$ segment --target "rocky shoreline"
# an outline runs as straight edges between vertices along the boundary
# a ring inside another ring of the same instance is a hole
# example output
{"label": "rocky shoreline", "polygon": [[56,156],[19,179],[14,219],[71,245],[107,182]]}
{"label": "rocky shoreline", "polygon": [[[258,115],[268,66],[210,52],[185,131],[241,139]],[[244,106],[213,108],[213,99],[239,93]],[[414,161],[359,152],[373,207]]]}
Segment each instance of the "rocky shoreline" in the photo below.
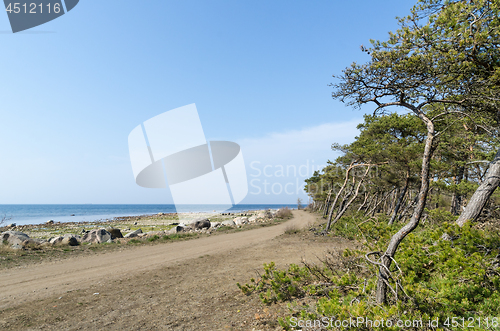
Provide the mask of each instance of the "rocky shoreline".
{"label": "rocky shoreline", "polygon": [[40,249],[53,246],[77,246],[83,244],[87,245],[120,242],[127,242],[132,239],[151,238],[159,238],[181,234],[196,233],[206,233],[210,234],[224,228],[239,228],[250,224],[270,222],[277,218],[282,218],[284,213],[279,210],[259,210],[240,213],[224,213],[220,214],[198,213],[174,214],[159,213],[155,215],[148,215],[128,217],[120,217],[111,221],[101,222],[61,223],[50,220],[44,224],[16,226],[14,223],[0,229],[0,238],[4,247],[16,250]]}

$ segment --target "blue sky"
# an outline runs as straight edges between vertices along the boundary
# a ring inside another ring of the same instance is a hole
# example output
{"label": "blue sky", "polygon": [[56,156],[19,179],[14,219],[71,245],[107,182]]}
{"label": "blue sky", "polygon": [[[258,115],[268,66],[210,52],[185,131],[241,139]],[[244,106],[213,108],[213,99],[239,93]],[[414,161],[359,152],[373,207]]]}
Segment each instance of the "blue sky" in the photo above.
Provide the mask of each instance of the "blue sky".
{"label": "blue sky", "polygon": [[[353,111],[331,97],[332,74],[338,74],[352,62],[364,62],[369,58],[360,51],[360,44],[369,45],[369,39],[386,39],[389,31],[397,29],[396,16],[407,15],[415,1],[391,0],[342,2],[338,1],[102,1],[82,0],[72,11],[53,21],[24,32],[12,34],[6,13],[0,15],[1,62],[0,99],[0,204],[23,203],[173,203],[168,189],[146,189],[135,185],[128,154],[127,137],[132,129],[149,118],[169,110],[195,102],[207,140],[228,140],[240,143],[250,179],[258,186],[266,179],[271,183],[303,182],[304,176],[256,176],[268,164],[272,170],[282,165],[318,167],[336,156],[329,148],[332,142],[349,143],[356,134],[355,126],[362,120],[363,111]],[[292,203],[305,194],[266,194],[251,188],[245,203]],[[370,112],[374,107],[365,107],[364,111]]]}

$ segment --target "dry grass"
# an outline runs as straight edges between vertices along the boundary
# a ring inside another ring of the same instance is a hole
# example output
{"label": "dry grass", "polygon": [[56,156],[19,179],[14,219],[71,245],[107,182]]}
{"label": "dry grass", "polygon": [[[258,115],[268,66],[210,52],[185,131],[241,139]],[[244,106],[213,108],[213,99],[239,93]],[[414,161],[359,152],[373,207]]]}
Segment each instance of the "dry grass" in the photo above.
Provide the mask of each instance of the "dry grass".
{"label": "dry grass", "polygon": [[276,215],[277,218],[286,219],[293,217],[292,212],[288,207],[284,207],[284,208],[279,209]]}
{"label": "dry grass", "polygon": [[300,230],[297,226],[293,225],[288,225],[290,226],[287,226],[284,233],[288,235],[296,234],[300,232]]}

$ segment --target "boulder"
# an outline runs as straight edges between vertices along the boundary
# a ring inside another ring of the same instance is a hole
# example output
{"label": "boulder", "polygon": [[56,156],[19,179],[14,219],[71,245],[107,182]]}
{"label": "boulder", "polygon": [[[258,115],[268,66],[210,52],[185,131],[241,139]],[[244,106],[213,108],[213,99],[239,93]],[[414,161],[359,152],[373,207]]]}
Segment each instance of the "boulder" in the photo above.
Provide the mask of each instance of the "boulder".
{"label": "boulder", "polygon": [[175,234],[180,232],[184,232],[185,230],[186,229],[182,226],[178,225],[179,226],[175,226],[171,229],[166,232],[167,235]]}
{"label": "boulder", "polygon": [[165,232],[163,231],[150,231],[146,233],[146,236],[151,237],[155,236],[155,235],[159,237],[161,237],[165,235]]}
{"label": "boulder", "polygon": [[55,245],[61,243],[61,241],[65,238],[62,236],[57,236],[59,237],[54,237],[49,239],[50,244]]}
{"label": "boulder", "polygon": [[251,216],[249,219],[249,222],[252,223],[256,222],[258,218],[258,217],[254,215],[255,216]]}
{"label": "boulder", "polygon": [[238,217],[234,219],[233,218],[233,222],[237,225],[241,225],[249,223],[248,222],[248,217]]}
{"label": "boulder", "polygon": [[120,230],[115,228],[112,228],[108,230],[111,235],[112,239],[121,238],[123,238],[123,236]]}
{"label": "boulder", "polygon": [[260,212],[257,216],[257,218],[259,218],[263,219],[267,217],[267,214],[264,212]]}
{"label": "boulder", "polygon": [[104,243],[111,239],[111,235],[107,230],[103,229],[96,229],[90,231],[83,236],[82,241],[82,242],[89,243]]}
{"label": "boulder", "polygon": [[20,249],[24,248],[28,245],[37,245],[35,246],[41,245],[47,242],[46,240],[37,238],[31,238],[26,234],[21,232],[15,231],[7,231],[0,234],[0,240],[3,242],[7,242],[10,247],[16,249]]}
{"label": "boulder", "polygon": [[71,236],[72,237],[64,237],[62,241],[61,242],[62,245],[77,246],[79,244],[77,239],[75,237]]}
{"label": "boulder", "polygon": [[216,228],[220,227],[221,223],[219,222],[211,222],[211,224],[210,228]]}
{"label": "boulder", "polygon": [[227,220],[225,221],[224,221],[221,223],[223,227],[224,226],[234,226],[236,225],[234,221],[232,220]]}
{"label": "boulder", "polygon": [[54,224],[54,221],[53,220],[49,220],[45,223],[48,225]]}
{"label": "boulder", "polygon": [[45,244],[47,241],[47,240],[39,238],[29,238],[28,240],[24,241],[24,245],[28,244],[41,245]]}
{"label": "boulder", "polygon": [[196,230],[206,229],[210,228],[211,225],[210,220],[205,218],[206,219],[200,219],[191,224],[191,227]]}
{"label": "boulder", "polygon": [[9,224],[5,227],[9,228],[13,228],[16,227],[16,223],[10,223],[12,224]]}
{"label": "boulder", "polygon": [[50,244],[55,245],[62,245],[77,246],[79,243],[77,237],[71,234],[65,234],[67,235],[55,237],[50,239],[49,242]]}
{"label": "boulder", "polygon": [[14,248],[18,249],[23,248],[23,243],[28,240],[30,239],[28,235],[24,233],[17,231],[7,231],[0,234],[0,238],[2,242],[6,242],[13,248]]}
{"label": "boulder", "polygon": [[124,238],[131,238],[136,237],[143,232],[142,231],[141,229],[137,229],[137,230],[131,232],[125,235]]}
{"label": "boulder", "polygon": [[80,236],[76,236],[72,234],[66,234],[63,236],[63,240],[61,242],[62,245],[77,246],[81,240],[81,238]]}

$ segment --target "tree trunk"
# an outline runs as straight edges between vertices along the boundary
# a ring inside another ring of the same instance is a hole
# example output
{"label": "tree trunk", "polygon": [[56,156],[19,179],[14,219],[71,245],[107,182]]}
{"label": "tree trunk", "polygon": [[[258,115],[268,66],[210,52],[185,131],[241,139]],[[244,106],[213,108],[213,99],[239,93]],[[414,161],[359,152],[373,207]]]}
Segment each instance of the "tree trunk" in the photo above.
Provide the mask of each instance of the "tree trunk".
{"label": "tree trunk", "polygon": [[491,162],[485,178],[478,188],[476,190],[470,199],[465,209],[461,214],[456,222],[460,226],[462,226],[469,220],[475,221],[477,219],[488,200],[491,196],[500,183],[500,148],[496,154],[493,161]]}
{"label": "tree trunk", "polygon": [[[459,215],[462,202],[462,195],[458,194],[457,192],[453,192],[451,204],[450,208],[450,212],[454,215]],[[460,184],[464,176],[464,167],[462,166],[457,169],[457,173],[455,179],[455,184],[458,185]]]}
{"label": "tree trunk", "polygon": [[379,192],[377,192],[374,202],[374,207],[373,205],[372,209],[367,213],[371,216],[369,217],[373,217],[375,213],[377,206],[378,208],[379,202],[379,196],[382,194]]}
{"label": "tree trunk", "polygon": [[407,200],[407,204],[403,210],[401,214],[398,218],[398,222],[399,221],[403,220],[404,217],[406,217],[406,213],[417,203],[418,199],[418,193],[417,193],[412,201],[411,196],[411,192],[409,192],[409,196]]}
{"label": "tree trunk", "polygon": [[340,189],[335,198],[329,210],[328,218],[327,221],[327,225],[325,230],[328,231],[330,230],[331,222],[333,214],[334,209],[339,197],[347,184],[349,177],[349,173],[353,167],[354,162],[352,162],[349,167],[346,171],[346,177],[343,185]]}
{"label": "tree trunk", "polygon": [[[377,202],[373,208],[372,207],[371,213],[371,217],[373,217],[376,211],[380,210],[379,209],[380,204],[381,204],[386,201],[395,189],[392,189],[389,193],[385,194],[379,202],[377,199]],[[377,197],[378,199],[378,196]]]}
{"label": "tree trunk", "polygon": [[410,176],[409,170],[407,170],[405,181],[405,184],[401,193],[394,209],[393,214],[388,224],[391,225],[393,224],[396,218],[405,196],[408,188]]}
{"label": "tree trunk", "polygon": [[404,226],[395,234],[392,237],[385,253],[381,258],[381,263],[384,265],[379,268],[379,272],[376,293],[376,302],[380,304],[385,304],[387,300],[387,284],[390,278],[387,270],[389,270],[393,259],[399,245],[405,237],[417,227],[425,207],[426,202],[429,189],[429,182],[430,162],[434,150],[433,143],[435,134],[434,130],[434,126],[431,120],[426,117],[421,111],[415,111],[416,114],[423,120],[427,127],[427,135],[422,162],[421,179],[421,186],[418,198],[418,203],[409,222]]}
{"label": "tree trunk", "polygon": [[369,194],[365,192],[365,197],[363,202],[360,206],[357,211],[360,212],[362,210],[366,203],[368,199]]}
{"label": "tree trunk", "polygon": [[323,212],[323,218],[327,216],[328,209],[331,198],[331,195],[333,191],[333,181],[332,183],[332,188],[329,190],[326,201],[325,202],[325,208]]}
{"label": "tree trunk", "polygon": [[337,214],[335,218],[331,224],[334,224],[341,218],[348,208],[357,197],[359,192],[359,189],[363,181],[368,173],[370,169],[371,165],[369,165],[365,173],[359,182],[356,188],[354,195],[347,203]]}

